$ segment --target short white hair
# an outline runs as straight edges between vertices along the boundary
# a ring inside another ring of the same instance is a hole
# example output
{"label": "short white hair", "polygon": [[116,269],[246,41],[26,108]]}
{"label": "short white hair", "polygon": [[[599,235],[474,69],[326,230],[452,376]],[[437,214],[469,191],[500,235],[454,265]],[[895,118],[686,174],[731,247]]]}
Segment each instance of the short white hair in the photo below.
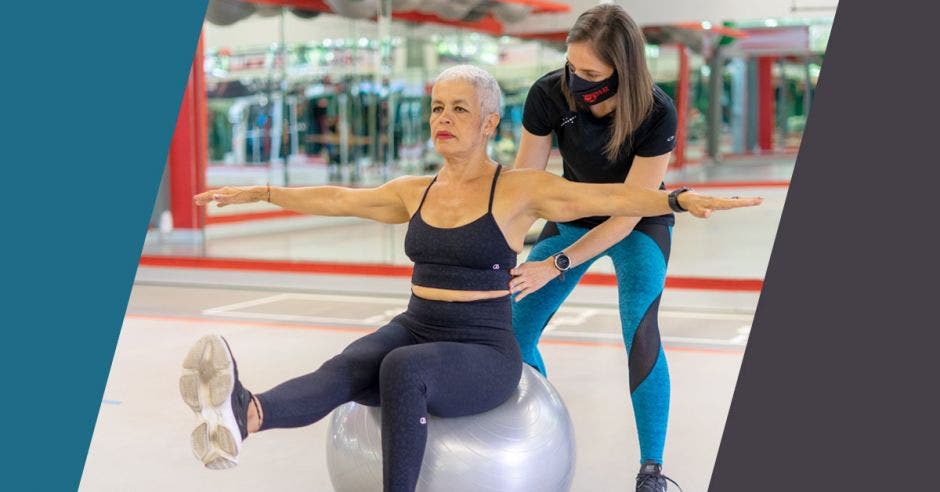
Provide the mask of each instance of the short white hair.
{"label": "short white hair", "polygon": [[443,81],[449,81],[458,80],[467,82],[473,85],[480,98],[482,108],[484,116],[493,113],[500,114],[502,93],[497,81],[490,73],[485,70],[475,66],[469,65],[458,65],[449,68],[440,73],[434,82],[436,84]]}

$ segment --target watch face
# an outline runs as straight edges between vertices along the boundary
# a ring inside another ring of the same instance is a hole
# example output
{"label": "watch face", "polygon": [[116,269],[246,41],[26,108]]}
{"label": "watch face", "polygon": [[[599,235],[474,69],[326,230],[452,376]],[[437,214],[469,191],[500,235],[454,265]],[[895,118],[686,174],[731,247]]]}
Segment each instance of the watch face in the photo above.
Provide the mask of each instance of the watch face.
{"label": "watch face", "polygon": [[560,270],[567,270],[570,265],[570,261],[567,256],[563,254],[555,255],[555,263],[556,267]]}

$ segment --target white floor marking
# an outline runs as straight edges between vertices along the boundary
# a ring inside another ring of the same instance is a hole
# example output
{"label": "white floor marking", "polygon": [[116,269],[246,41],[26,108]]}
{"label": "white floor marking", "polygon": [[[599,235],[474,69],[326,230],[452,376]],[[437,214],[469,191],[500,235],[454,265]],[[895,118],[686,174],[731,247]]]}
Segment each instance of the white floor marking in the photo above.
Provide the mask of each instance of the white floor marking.
{"label": "white floor marking", "polygon": [[[251,300],[206,309],[201,312],[206,316],[222,316],[232,318],[320,324],[331,324],[373,327],[382,325],[407,308],[405,299],[363,295],[341,295],[302,293],[283,293]],[[393,305],[379,314],[361,318],[353,317],[336,317],[250,311],[245,309],[284,301],[299,301],[329,303],[349,303],[360,305],[366,303]],[[660,319],[672,319],[742,321],[746,323],[737,330],[737,334],[729,339],[702,337],[661,336],[664,343],[716,345],[742,347],[746,345],[749,336],[753,314],[734,312],[725,313],[712,311],[704,312],[664,310],[660,312]],[[572,327],[583,326],[596,316],[603,315],[619,317],[619,309],[612,307],[562,307],[546,327],[544,332],[558,337],[621,341],[621,333],[603,333],[584,331],[561,330],[560,327]]]}
{"label": "white floor marking", "polygon": [[737,330],[738,335],[731,339],[732,342],[739,343],[743,345],[747,342],[751,330],[751,326],[752,325],[748,324],[743,326]]}
{"label": "white floor marking", "polygon": [[403,305],[400,309],[391,309],[387,310],[382,314],[377,315],[364,319],[363,322],[369,324],[383,324],[403,312],[407,308]]}
{"label": "white floor marking", "polygon": [[[697,337],[661,336],[662,343],[673,344],[717,345],[725,346],[744,347],[747,342],[740,342],[735,339],[722,339]],[[586,339],[601,340],[622,341],[622,335],[613,333],[576,332],[576,331],[555,330],[551,334],[557,337],[568,337]]]}
{"label": "white floor marking", "polygon": [[288,298],[293,294],[283,293],[275,295],[242,302],[225,305],[219,307],[206,309],[202,313],[209,315],[240,309],[248,307],[253,307],[280,301]]}
{"label": "white floor marking", "polygon": [[295,315],[271,313],[261,313],[236,311],[223,314],[226,318],[248,319],[262,321],[298,322],[316,324],[328,324],[345,325],[366,326],[375,327],[378,323],[368,323],[361,319],[313,316],[303,315]]}
{"label": "white floor marking", "polygon": [[560,308],[556,314],[544,329],[543,333],[551,332],[560,326],[579,326],[584,324],[588,319],[599,312],[597,309],[590,308],[586,309],[582,308]]}
{"label": "white floor marking", "polygon": [[697,312],[699,311],[682,311],[660,310],[660,318],[686,319],[709,320],[744,321],[749,322],[754,318],[754,313],[727,313],[707,311]]}
{"label": "white floor marking", "polygon": [[[369,326],[379,325],[405,310],[406,300],[385,297],[295,293],[285,293],[252,300],[220,306],[203,310],[202,314],[206,316],[220,316],[249,319],[317,323],[326,323]],[[385,310],[382,314],[370,316],[365,318],[347,317],[333,317],[254,312],[243,309],[284,301],[300,301],[330,303],[348,303],[361,304],[365,302],[371,303],[395,305],[400,307]]]}

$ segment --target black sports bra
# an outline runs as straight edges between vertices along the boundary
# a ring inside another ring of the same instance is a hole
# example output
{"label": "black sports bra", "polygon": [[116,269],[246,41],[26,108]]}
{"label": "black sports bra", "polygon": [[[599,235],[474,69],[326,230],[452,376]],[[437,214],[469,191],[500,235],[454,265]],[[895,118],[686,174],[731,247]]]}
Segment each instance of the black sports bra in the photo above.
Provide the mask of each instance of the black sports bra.
{"label": "black sports bra", "polygon": [[451,228],[439,228],[428,225],[421,216],[421,210],[429,190],[436,180],[436,175],[424,192],[418,208],[410,220],[404,243],[405,253],[414,263],[412,281],[413,285],[443,289],[484,291],[509,289],[510,276],[509,271],[516,266],[517,254],[508,244],[492,213],[492,208],[496,183],[502,168],[498,166],[494,176],[490,194],[488,210],[486,214],[467,224]]}

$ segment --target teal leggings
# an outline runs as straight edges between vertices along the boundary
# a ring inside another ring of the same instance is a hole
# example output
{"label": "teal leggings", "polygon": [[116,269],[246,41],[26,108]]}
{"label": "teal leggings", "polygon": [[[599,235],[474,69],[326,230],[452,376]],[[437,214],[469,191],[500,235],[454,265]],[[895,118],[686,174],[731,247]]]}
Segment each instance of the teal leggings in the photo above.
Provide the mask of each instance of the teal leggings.
{"label": "teal leggings", "polygon": [[[667,426],[670,396],[670,382],[667,363],[661,343],[658,325],[658,308],[664,284],[671,240],[671,226],[641,223],[624,239],[600,255],[566,272],[563,279],[557,277],[519,302],[513,302],[513,328],[521,349],[523,360],[546,375],[546,369],[537,345],[544,328],[584,274],[597,258],[606,255],[612,259],[617,279],[623,339],[628,357],[630,394],[633,406],[638,434],[642,462],[651,460],[661,464]],[[571,245],[590,230],[565,224],[549,223],[526,261],[543,260]]]}

